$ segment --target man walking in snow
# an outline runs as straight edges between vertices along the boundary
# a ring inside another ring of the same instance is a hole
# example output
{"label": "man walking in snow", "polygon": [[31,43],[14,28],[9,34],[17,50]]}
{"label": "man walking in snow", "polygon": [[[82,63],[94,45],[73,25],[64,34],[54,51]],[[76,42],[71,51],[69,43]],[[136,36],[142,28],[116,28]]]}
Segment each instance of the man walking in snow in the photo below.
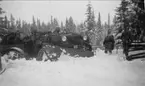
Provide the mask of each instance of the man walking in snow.
{"label": "man walking in snow", "polygon": [[109,33],[108,36],[105,37],[103,44],[105,48],[105,52],[106,54],[109,50],[110,55],[111,54],[113,49],[114,49],[114,45],[115,41],[114,40],[114,36]]}

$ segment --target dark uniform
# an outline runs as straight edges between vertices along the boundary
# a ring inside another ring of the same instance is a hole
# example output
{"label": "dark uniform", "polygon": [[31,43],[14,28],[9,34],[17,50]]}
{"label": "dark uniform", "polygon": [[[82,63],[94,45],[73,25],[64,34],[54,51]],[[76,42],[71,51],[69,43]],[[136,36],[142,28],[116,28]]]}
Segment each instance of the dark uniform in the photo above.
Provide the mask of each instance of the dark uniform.
{"label": "dark uniform", "polygon": [[109,50],[109,53],[112,53],[113,48],[114,50],[114,45],[115,41],[114,40],[114,36],[113,35],[109,35],[107,36],[106,36],[104,41],[103,44],[105,48],[105,52],[106,54]]}

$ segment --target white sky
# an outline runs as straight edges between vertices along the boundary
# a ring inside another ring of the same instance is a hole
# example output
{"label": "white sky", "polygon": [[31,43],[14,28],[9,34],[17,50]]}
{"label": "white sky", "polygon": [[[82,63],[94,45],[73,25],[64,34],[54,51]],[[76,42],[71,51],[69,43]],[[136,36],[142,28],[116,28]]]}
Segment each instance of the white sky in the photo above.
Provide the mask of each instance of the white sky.
{"label": "white sky", "polygon": [[[37,18],[38,18],[42,21],[46,22],[50,21],[51,15],[59,20],[59,22],[61,21],[65,21],[66,17],[68,17],[72,16],[75,22],[78,23],[79,23],[85,20],[86,19],[86,15],[85,15],[87,7],[88,2],[87,0],[85,1],[79,0],[81,1],[65,1],[67,0],[61,1],[54,1],[50,0],[46,1],[47,0],[40,1],[35,0],[37,1],[32,0],[34,1],[3,1],[2,0],[1,5],[4,11],[6,11],[8,16],[12,13],[15,18],[19,18],[23,20],[27,20],[25,21],[30,22],[32,21],[32,15],[33,15]],[[120,5],[120,0],[106,0],[100,1],[102,0],[97,0],[95,1],[91,1],[93,8],[94,8],[96,20],[97,20],[98,12],[102,13],[101,14],[101,18],[102,22],[104,22],[108,20],[108,13],[110,13],[111,21],[115,13],[115,8]]]}

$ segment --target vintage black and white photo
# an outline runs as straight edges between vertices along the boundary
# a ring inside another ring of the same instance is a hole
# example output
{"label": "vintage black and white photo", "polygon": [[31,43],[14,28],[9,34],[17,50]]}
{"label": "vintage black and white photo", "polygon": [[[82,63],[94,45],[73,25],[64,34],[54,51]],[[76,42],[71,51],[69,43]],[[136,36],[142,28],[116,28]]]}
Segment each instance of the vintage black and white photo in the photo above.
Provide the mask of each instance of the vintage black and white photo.
{"label": "vintage black and white photo", "polygon": [[144,86],[145,84],[145,17],[145,0],[0,0],[0,86]]}

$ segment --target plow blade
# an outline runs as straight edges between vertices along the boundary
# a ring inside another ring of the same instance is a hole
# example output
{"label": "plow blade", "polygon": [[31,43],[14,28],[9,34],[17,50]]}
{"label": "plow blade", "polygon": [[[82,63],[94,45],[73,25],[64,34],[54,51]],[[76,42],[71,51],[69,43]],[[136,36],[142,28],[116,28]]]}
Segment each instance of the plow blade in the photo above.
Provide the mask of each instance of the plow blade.
{"label": "plow blade", "polygon": [[63,53],[71,56],[74,57],[78,56],[76,57],[90,57],[94,56],[94,53],[91,51],[85,51],[82,49],[76,49],[68,48],[64,48],[62,49],[66,51]]}

